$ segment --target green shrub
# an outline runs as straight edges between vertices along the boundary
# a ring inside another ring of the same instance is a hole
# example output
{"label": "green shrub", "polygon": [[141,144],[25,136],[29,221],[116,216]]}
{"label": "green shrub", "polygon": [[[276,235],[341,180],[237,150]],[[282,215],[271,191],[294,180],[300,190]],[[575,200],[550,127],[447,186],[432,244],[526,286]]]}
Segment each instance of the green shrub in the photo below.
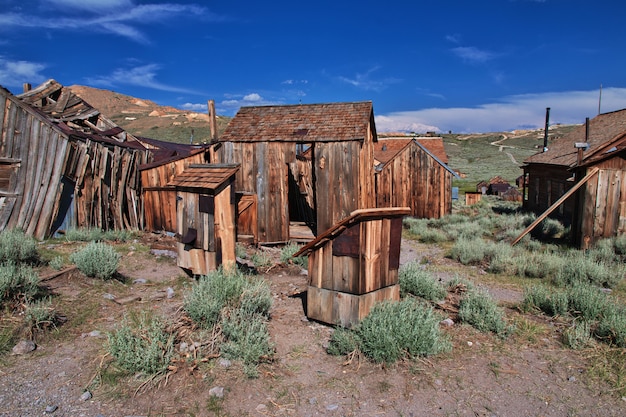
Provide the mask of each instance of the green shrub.
{"label": "green shrub", "polygon": [[624,277],[624,267],[620,264],[600,262],[593,258],[593,256],[585,255],[575,250],[575,252],[568,254],[561,264],[561,268],[554,274],[553,281],[555,285],[564,286],[568,286],[591,283],[598,286],[613,287]]}
{"label": "green shrub", "polygon": [[405,299],[398,302],[386,301],[374,305],[370,312],[356,327],[355,331],[360,342],[360,350],[366,356],[377,363],[392,363],[404,356],[415,357],[425,356],[439,353],[450,348],[449,342],[443,335],[439,327],[440,318],[434,312],[432,308],[414,299]]}
{"label": "green shrub", "polygon": [[457,240],[451,249],[450,257],[458,261],[464,265],[476,265],[491,261],[500,251],[506,244],[489,242],[481,238],[464,238],[464,237]]}
{"label": "green shrub", "polygon": [[0,264],[0,303],[9,301],[24,300],[28,301],[34,299],[39,292],[39,278],[35,270],[27,266],[19,266],[13,263]]}
{"label": "green shrub", "polygon": [[265,268],[270,267],[273,263],[272,258],[265,252],[261,250],[253,253],[251,260],[252,261],[256,268]]}
{"label": "green shrub", "polygon": [[551,289],[542,285],[526,288],[524,292],[524,298],[522,302],[522,309],[525,311],[529,311],[532,309],[537,309],[550,316],[558,316],[567,315],[569,308],[569,299],[568,294],[564,291]]}
{"label": "green shrub", "polygon": [[91,242],[70,256],[70,261],[73,262],[82,273],[89,277],[93,277],[105,280],[113,278],[119,264],[120,256],[111,245],[101,242]]}
{"label": "green shrub", "polygon": [[354,331],[339,327],[333,331],[327,350],[328,353],[334,356],[341,356],[350,354],[358,349],[360,343],[357,338],[358,337]]}
{"label": "green shrub", "polygon": [[174,336],[166,332],[164,324],[160,318],[146,311],[138,313],[132,312],[124,317],[118,329],[108,334],[108,350],[121,368],[131,372],[152,375],[164,372],[169,364],[174,352]]}
{"label": "green shrub", "polygon": [[576,321],[569,327],[564,330],[562,336],[562,342],[568,347],[572,349],[582,349],[588,346],[591,340],[591,326],[589,322],[585,320],[580,321]]}
{"label": "green shrub", "polygon": [[186,297],[184,301],[183,307],[189,317],[201,327],[207,329],[212,328],[220,319],[222,309],[228,306],[235,305],[241,295],[247,279],[245,275],[236,269],[230,270],[220,270],[213,271],[205,276],[201,276],[193,286],[191,292]]}
{"label": "green shrub", "polygon": [[0,263],[12,262],[16,264],[25,263],[35,263],[38,259],[37,245],[36,242],[32,237],[28,236],[20,229],[13,229],[9,230],[5,230],[0,233]]}
{"label": "green shrub", "polygon": [[599,289],[588,284],[580,284],[574,286],[568,290],[569,308],[571,314],[582,319],[590,321],[595,321],[601,318],[603,313],[609,308],[609,301],[606,295]]}
{"label": "green shrub", "polygon": [[36,301],[27,303],[24,313],[25,322],[29,328],[42,329],[55,326],[56,312],[49,297]]}
{"label": "green shrub", "polygon": [[512,329],[506,323],[504,312],[487,292],[481,289],[475,289],[470,291],[461,299],[459,307],[459,318],[464,322],[471,325],[480,331],[485,332],[490,331],[501,337],[507,337],[510,333]]}
{"label": "green shrub", "polygon": [[108,230],[102,233],[102,239],[107,241],[122,242],[126,242],[134,238],[133,232],[125,229],[122,230]]}
{"label": "green shrub", "polygon": [[626,310],[621,306],[610,304],[604,310],[602,316],[597,325],[594,333],[597,338],[603,341],[621,348],[626,348]]}
{"label": "green shrub", "polygon": [[271,342],[269,332],[267,326],[267,317],[260,314],[249,314],[239,309],[229,309],[224,315],[222,322],[222,330],[225,337],[226,341],[221,348],[221,352],[228,358],[242,361],[244,365],[244,369],[248,377],[257,377],[256,366],[260,361],[271,358],[275,348]]}
{"label": "green shrub", "polygon": [[443,285],[438,282],[436,278],[426,271],[416,262],[410,262],[400,267],[399,272],[399,282],[401,295],[403,298],[407,294],[411,294],[425,299],[431,301],[439,301],[445,298],[447,292]]}
{"label": "green shrub", "polygon": [[62,256],[55,256],[54,258],[49,261],[49,266],[53,269],[57,270],[61,270],[62,269],[64,265],[64,261]]}
{"label": "green shrub", "polygon": [[84,242],[99,241],[103,239],[103,231],[99,229],[91,228],[69,228],[65,233],[65,237],[67,241],[74,242]]}
{"label": "green shrub", "polygon": [[251,316],[254,315],[269,316],[269,311],[272,305],[272,296],[270,288],[264,280],[260,279],[255,279],[250,277],[246,279],[241,291],[237,306],[239,310],[246,314]]}
{"label": "green shrub", "polygon": [[291,262],[305,269],[308,267],[308,256],[304,256],[294,257],[293,256],[296,252],[300,250],[301,246],[296,243],[292,242],[282,248],[281,252],[280,259],[282,263],[289,263]]}

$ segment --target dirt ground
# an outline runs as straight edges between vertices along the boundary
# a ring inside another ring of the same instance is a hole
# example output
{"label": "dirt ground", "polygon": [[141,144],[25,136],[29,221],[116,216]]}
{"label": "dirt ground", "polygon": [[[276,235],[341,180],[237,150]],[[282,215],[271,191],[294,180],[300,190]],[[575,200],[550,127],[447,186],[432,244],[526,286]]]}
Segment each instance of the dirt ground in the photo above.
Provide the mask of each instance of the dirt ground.
{"label": "dirt ground", "polygon": [[[303,300],[306,288],[306,275],[295,265],[278,265],[262,276],[270,282],[274,300],[269,328],[277,351],[273,362],[261,365],[259,378],[245,378],[240,365],[188,356],[166,377],[142,385],[144,380],[129,378],[107,383],[99,371],[110,359],[105,352],[106,335],[129,309],[154,309],[166,317],[176,317],[191,279],[182,273],[166,250],[172,242],[161,236],[147,235],[142,242],[126,244],[120,272],[124,279],[104,282],[87,278],[74,271],[46,281],[67,321],[55,331],[34,336],[38,348],[29,354],[7,356],[0,363],[0,416],[40,416],[47,413],[54,416],[116,417],[125,416],[491,416],[626,416],[626,401],[597,379],[589,376],[588,352],[568,350],[559,341],[561,325],[536,316],[522,314],[514,308],[522,295],[516,287],[500,284],[484,284],[506,309],[509,320],[524,329],[504,341],[459,324],[443,329],[450,335],[453,345],[452,352],[416,361],[406,361],[387,367],[370,363],[363,359],[334,357],[325,352],[333,327],[306,320]],[[459,265],[444,257],[441,249],[403,240],[401,262],[420,260],[438,272],[443,280],[459,273]],[[476,268],[461,269],[465,278],[478,281],[484,273]],[[223,388],[223,398],[219,399],[208,394],[212,388]],[[81,397],[87,389],[92,398]],[[150,253],[149,246],[160,251]]]}

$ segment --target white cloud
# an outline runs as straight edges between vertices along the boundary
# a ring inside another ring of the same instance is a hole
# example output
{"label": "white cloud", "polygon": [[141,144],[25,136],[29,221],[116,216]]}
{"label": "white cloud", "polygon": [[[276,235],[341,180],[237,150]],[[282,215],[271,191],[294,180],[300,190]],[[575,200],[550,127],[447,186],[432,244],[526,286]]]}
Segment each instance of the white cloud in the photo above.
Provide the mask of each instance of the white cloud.
{"label": "white cloud", "polygon": [[258,93],[251,93],[243,95],[229,94],[226,99],[218,103],[216,101],[216,113],[228,116],[232,116],[243,106],[257,106],[272,105],[285,104],[279,100],[268,100]]}
{"label": "white cloud", "polygon": [[0,56],[0,85],[7,88],[10,87],[20,87],[25,83],[39,84],[45,81],[46,77],[41,73],[46,67],[44,64],[20,60],[18,61],[12,61]]}
{"label": "white cloud", "polygon": [[58,30],[77,30],[112,34],[124,37],[139,43],[149,43],[148,38],[138,29],[140,25],[171,22],[173,19],[192,16],[198,18],[209,18],[215,22],[223,19],[211,14],[204,7],[193,4],[178,4],[168,3],[135,5],[131,0],[97,0],[93,2],[85,2],[81,0],[55,0],[45,6],[52,7],[65,13],[60,18],[58,10],[38,15],[36,10],[30,10],[28,15],[17,13],[0,13],[0,31],[12,30],[16,28],[32,28]]}
{"label": "white cloud", "polygon": [[196,103],[185,103],[180,106],[181,109],[201,113],[206,113],[208,110],[208,104]]}
{"label": "white cloud", "polygon": [[163,91],[175,92],[187,94],[204,94],[201,92],[169,85],[157,81],[157,72],[160,67],[156,64],[148,64],[146,65],[138,66],[128,69],[117,69],[110,75],[88,78],[87,83],[98,86],[114,87],[122,85],[130,85]]}
{"label": "white cloud", "polygon": [[[554,92],[508,96],[499,101],[470,108],[435,108],[396,112],[376,116],[376,125],[379,132],[391,131],[420,132],[430,131],[463,133],[507,131],[518,129],[535,129],[544,127],[546,108],[551,107],[550,124],[582,124],[587,116],[592,118],[598,114],[599,90]],[[602,90],[601,111],[607,112],[626,108],[626,88],[606,88]]]}
{"label": "white cloud", "polygon": [[465,61],[473,63],[483,63],[489,61],[495,57],[494,53],[471,46],[469,47],[460,47],[452,48],[452,52],[456,55],[461,58]]}
{"label": "white cloud", "polygon": [[256,93],[252,93],[252,94],[245,95],[243,98],[243,101],[252,102],[260,102],[263,100],[261,96],[260,95]]}
{"label": "white cloud", "polygon": [[349,77],[341,76],[337,77],[341,82],[346,83],[363,90],[368,91],[376,91],[376,92],[384,90],[388,85],[400,82],[401,80],[393,78],[379,79],[372,78],[372,74],[381,68],[377,66],[370,69],[363,73],[358,73],[353,77]]}

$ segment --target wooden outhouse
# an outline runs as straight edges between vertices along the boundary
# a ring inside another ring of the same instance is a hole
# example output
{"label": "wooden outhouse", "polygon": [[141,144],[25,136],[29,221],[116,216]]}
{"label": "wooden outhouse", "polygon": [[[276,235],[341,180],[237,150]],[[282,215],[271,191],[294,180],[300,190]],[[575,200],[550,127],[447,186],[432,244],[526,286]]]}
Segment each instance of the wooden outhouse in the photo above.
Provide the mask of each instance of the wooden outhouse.
{"label": "wooden outhouse", "polygon": [[52,79],[35,88],[26,85],[25,92],[16,96],[0,86],[0,230],[19,228],[37,239],[43,239],[69,227],[89,227],[107,230],[139,229],[143,227],[142,206],[139,194],[140,182],[136,165],[149,162],[152,155],[137,139],[109,120],[67,88]]}
{"label": "wooden outhouse", "polygon": [[175,187],[177,198],[177,233],[180,239],[177,244],[178,266],[196,275],[204,275],[222,266],[226,268],[234,267],[236,263],[235,246],[236,242],[235,211],[235,191],[234,186],[235,176],[239,168],[239,165],[207,164],[190,165],[172,180],[170,185]]}
{"label": "wooden outhouse", "polygon": [[308,255],[307,317],[326,323],[349,327],[356,324],[368,314],[374,303],[385,300],[399,300],[398,274],[400,259],[400,250],[402,230],[402,218],[411,212],[408,207],[399,208],[379,208],[355,210],[347,217],[301,248],[294,256]]}
{"label": "wooden outhouse", "polygon": [[439,218],[452,212],[452,179],[457,174],[447,166],[447,157],[441,137],[409,137],[403,136],[379,137],[378,142],[374,144],[374,149],[376,173],[375,179],[377,202],[377,207],[410,207],[411,211],[410,215],[417,218]]}
{"label": "wooden outhouse", "polygon": [[[241,163],[241,168],[237,175],[236,188],[241,197],[241,210],[246,209],[248,213],[240,212],[239,219],[247,222],[248,233],[257,233],[253,240],[263,243],[283,243],[297,238],[309,241],[316,235],[328,229],[355,210],[375,207],[373,143],[377,140],[372,102],[349,102],[339,103],[249,107],[242,107],[231,121],[220,138],[216,153],[221,163]],[[240,232],[244,225],[238,224]]]}
{"label": "wooden outhouse", "polygon": [[565,135],[548,143],[545,151],[534,155],[525,160],[523,184],[528,184],[524,194],[523,208],[538,214],[545,212],[571,226],[574,243],[584,249],[599,239],[626,234],[626,109],[598,115]]}

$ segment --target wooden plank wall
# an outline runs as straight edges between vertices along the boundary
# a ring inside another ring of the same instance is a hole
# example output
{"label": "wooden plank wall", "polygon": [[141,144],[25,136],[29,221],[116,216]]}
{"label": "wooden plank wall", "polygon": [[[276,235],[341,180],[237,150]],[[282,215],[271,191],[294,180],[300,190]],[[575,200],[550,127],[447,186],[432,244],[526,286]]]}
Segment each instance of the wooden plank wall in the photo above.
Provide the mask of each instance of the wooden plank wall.
{"label": "wooden plank wall", "polygon": [[367,175],[372,175],[372,179],[362,178],[361,166],[365,163],[361,159],[361,142],[358,141],[315,143],[315,157],[314,166],[316,182],[315,189],[317,200],[317,233],[322,233],[341,220],[349,216],[352,211],[360,208],[370,208],[374,206],[363,207],[359,204],[375,204],[373,189],[366,198],[362,196],[367,191],[359,186],[368,187],[368,182],[373,180],[373,160]]}
{"label": "wooden plank wall", "polygon": [[381,172],[376,175],[377,185],[377,207],[411,207],[411,216],[418,218],[439,218],[451,213],[452,207],[452,174],[429,155],[416,145],[412,144],[406,148],[383,168]]}
{"label": "wooden plank wall", "polygon": [[140,197],[140,174],[137,169],[138,165],[147,163],[148,156],[146,152],[118,147],[111,149],[97,142],[72,140],[76,147],[74,156],[77,160],[75,176],[75,188],[74,203],[76,208],[73,223],[76,227],[93,227],[105,230],[144,229],[142,201]]}
{"label": "wooden plank wall", "polygon": [[143,199],[145,220],[145,229],[149,231],[166,231],[176,233],[176,192],[175,187],[166,185],[177,175],[183,172],[185,168],[192,164],[199,164],[205,162],[203,153],[199,153],[185,158],[141,170],[141,186]]}
{"label": "wooden plank wall", "polygon": [[333,241],[329,241],[319,249],[309,253],[309,285],[336,291],[360,295],[388,286],[398,284],[398,267],[390,264],[390,252],[395,251],[400,252],[399,241],[392,243],[392,219],[387,218],[365,221],[353,226],[359,229],[355,235],[359,241],[355,243],[359,248],[359,256],[333,256]]}
{"label": "wooden plank wall", "polygon": [[178,265],[189,270],[198,275],[202,275],[214,270],[221,266],[228,268],[236,266],[236,258],[235,201],[233,184],[229,184],[216,195],[210,196],[213,200],[213,212],[200,212],[200,193],[179,190],[177,194],[181,197],[177,202],[177,233],[181,236],[185,236],[190,228],[196,229],[196,237],[194,243],[188,244],[178,243]]}
{"label": "wooden plank wall", "polygon": [[136,168],[137,164],[146,162],[147,156],[144,152],[116,147],[112,150],[96,142],[71,139],[40,115],[11,96],[1,94],[5,101],[0,102],[2,134],[0,145],[0,159],[11,162],[11,168],[15,174],[15,180],[0,192],[4,198],[0,215],[0,230],[7,228],[20,228],[37,239],[42,239],[54,232],[51,228],[57,217],[66,215],[59,212],[62,185],[61,180],[64,175],[75,183],[73,219],[69,223],[76,227],[92,227],[105,229],[141,228],[143,222],[141,201],[138,194],[139,180]]}
{"label": "wooden plank wall", "polygon": [[0,191],[5,199],[0,216],[0,230],[7,228],[19,228],[39,239],[43,239],[49,231],[53,210],[59,194],[59,186],[67,141],[57,130],[42,122],[41,118],[21,106],[17,100],[2,94],[0,117],[2,122],[2,136],[0,144],[0,158],[9,163],[12,179]]}
{"label": "wooden plank wall", "polygon": [[626,234],[626,170],[616,169],[601,169],[596,177],[590,180],[584,188],[582,205],[582,214],[579,219],[581,232],[578,236],[578,243],[580,247],[587,248],[600,239]]}

